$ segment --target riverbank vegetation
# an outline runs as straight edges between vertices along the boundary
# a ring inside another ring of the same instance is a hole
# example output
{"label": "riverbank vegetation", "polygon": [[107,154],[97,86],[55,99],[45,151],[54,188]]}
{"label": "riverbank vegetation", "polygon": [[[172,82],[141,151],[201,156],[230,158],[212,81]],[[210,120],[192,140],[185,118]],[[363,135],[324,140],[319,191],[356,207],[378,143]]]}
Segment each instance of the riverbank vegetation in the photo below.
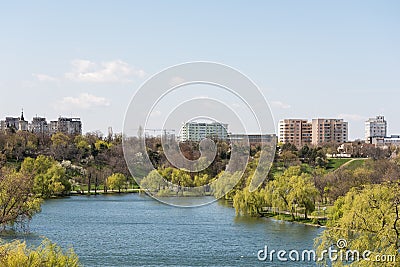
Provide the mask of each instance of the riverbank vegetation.
{"label": "riverbank vegetation", "polygon": [[[399,266],[400,260],[399,254],[400,244],[400,186],[398,181],[390,181],[380,184],[369,184],[358,187],[354,187],[344,196],[339,197],[335,203],[332,210],[329,214],[328,227],[316,240],[316,246],[319,252],[320,252],[334,245],[336,250],[345,250],[358,251],[359,255],[353,254],[352,258],[345,260],[352,266],[377,266]],[[345,247],[338,247],[337,240],[344,240]],[[344,262],[333,262],[332,266],[343,266]],[[322,263],[325,264],[329,263],[327,258],[324,258]],[[359,256],[366,252],[367,258]]]}
{"label": "riverbank vegetation", "polygon": [[78,257],[72,249],[70,249],[64,252],[60,247],[46,239],[43,240],[41,245],[36,248],[27,247],[26,243],[17,240],[10,243],[0,244],[0,266],[7,267],[19,267],[23,266],[30,267],[75,267],[82,266],[79,262]]}
{"label": "riverbank vegetation", "polygon": [[[35,213],[39,212],[43,199],[58,194],[63,194],[68,188],[68,184],[65,177],[65,170],[57,163],[52,159],[44,156],[40,156],[35,160],[31,158],[26,158],[23,162],[19,170],[7,167],[0,169],[0,233],[10,227],[16,229],[15,227],[25,230],[28,223]],[[64,253],[61,248],[47,240],[43,241],[42,245],[37,248],[28,248],[24,242],[16,241],[9,243],[2,244],[0,238],[0,266],[10,267],[29,266],[37,267],[48,266],[80,266],[78,258],[72,249]]]}
{"label": "riverbank vegetation", "polygon": [[[303,151],[309,150],[309,148],[302,148],[299,152],[290,146],[283,146],[276,156],[268,178],[258,190],[250,193],[247,188],[256,164],[249,164],[239,187],[235,187],[226,197],[232,200],[238,215],[244,215],[261,216],[265,214],[282,212],[291,216],[294,221],[297,214],[305,219],[314,212],[320,214],[322,209],[326,213],[339,197],[346,195],[350,190],[368,184],[379,184],[398,181],[400,174],[399,157],[390,159],[384,157],[377,159],[328,159],[313,152],[315,157],[311,159],[304,157]],[[289,148],[290,158],[288,162],[288,150],[284,150]],[[257,154],[253,162],[257,163]]]}

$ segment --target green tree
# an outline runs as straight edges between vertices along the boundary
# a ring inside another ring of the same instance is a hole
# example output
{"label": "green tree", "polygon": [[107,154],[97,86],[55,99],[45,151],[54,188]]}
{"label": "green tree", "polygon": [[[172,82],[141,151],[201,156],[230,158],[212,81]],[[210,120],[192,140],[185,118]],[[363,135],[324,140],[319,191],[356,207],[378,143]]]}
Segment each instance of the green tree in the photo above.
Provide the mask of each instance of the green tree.
{"label": "green tree", "polygon": [[181,187],[189,187],[193,185],[193,181],[187,171],[179,169],[174,169],[172,173],[171,178],[172,183]]}
{"label": "green tree", "polygon": [[315,187],[310,175],[305,173],[298,175],[293,175],[290,179],[289,183],[292,188],[289,193],[288,197],[291,208],[293,208],[293,206],[303,208],[304,210],[305,219],[307,219],[309,214],[315,210],[315,198],[318,194],[318,190]]}
{"label": "green tree", "polygon": [[[165,189],[167,187],[167,183],[166,182],[163,178],[164,175],[159,174],[157,170],[152,170],[149,174],[140,181],[140,187],[149,191],[149,192],[153,194],[157,194],[161,189]],[[172,172],[172,167],[171,170]]]}
{"label": "green tree", "polygon": [[34,192],[44,198],[48,198],[55,195],[59,195],[68,193],[71,189],[71,185],[67,178],[65,173],[65,169],[57,162],[51,158],[41,155],[36,158],[37,159],[27,158],[25,159],[21,166],[21,172],[28,174],[32,174],[34,178]]}
{"label": "green tree", "polygon": [[210,179],[208,174],[202,174],[204,175],[199,174],[201,175],[195,175],[194,180],[194,185],[197,187],[201,186],[206,185],[209,183]]}
{"label": "green tree", "polygon": [[271,190],[273,197],[272,205],[279,208],[281,210],[290,210],[293,220],[295,219],[294,214],[291,208],[291,204],[289,194],[293,188],[290,184],[290,179],[292,175],[298,175],[300,170],[299,171],[299,167],[289,167],[282,175],[278,175],[274,180],[270,182]]}
{"label": "green tree", "polygon": [[322,203],[326,203],[327,201],[327,193],[326,195],[327,189],[327,185],[328,187],[327,181],[325,178],[326,174],[326,170],[322,168],[318,167],[315,169],[314,169],[312,173],[315,187],[318,191],[319,197],[318,197],[320,202]]}
{"label": "green tree", "polygon": [[30,220],[35,213],[40,211],[41,200],[35,197],[33,193],[33,180],[32,176],[13,170],[3,169],[0,173],[0,228],[4,229],[7,225],[11,226],[15,223],[22,223],[28,220]]}
{"label": "green tree", "polygon": [[120,173],[116,173],[114,174],[113,174],[107,178],[107,185],[110,189],[115,190],[117,189],[120,194],[122,188],[126,188],[127,182],[126,176]]}
{"label": "green tree", "polygon": [[289,151],[295,153],[298,151],[297,147],[293,144],[289,143],[285,143],[281,146],[281,150],[284,151]]}
{"label": "green tree", "polygon": [[100,151],[108,149],[111,147],[111,144],[103,140],[98,140],[95,142],[95,146],[96,150]]}
{"label": "green tree", "polygon": [[17,240],[10,243],[2,244],[0,242],[0,266],[9,267],[18,267],[22,266],[31,267],[62,267],[66,266],[71,267],[76,267],[81,266],[78,257],[72,248],[65,252],[58,246],[46,239],[47,240],[42,241],[41,245],[36,248],[31,248],[27,247],[26,243]]}
{"label": "green tree", "polygon": [[268,197],[269,193],[267,188],[258,189],[258,190],[251,192],[248,187],[247,187],[242,190],[238,190],[235,195],[233,199],[233,205],[236,211],[236,215],[262,216],[262,208],[271,206],[271,199]]}
{"label": "green tree", "polygon": [[299,164],[299,160],[297,155],[293,152],[289,151],[283,151],[280,156],[283,162],[283,166],[286,167],[292,166],[296,164]]}
{"label": "green tree", "polygon": [[290,212],[293,220],[295,219],[295,209],[299,206],[305,210],[305,218],[307,218],[308,213],[312,212],[315,208],[314,203],[318,192],[310,175],[303,172],[301,166],[296,166],[294,167],[289,167],[283,174],[279,175],[272,181],[270,183],[273,199],[273,205],[282,209]]}
{"label": "green tree", "polygon": [[63,133],[59,132],[54,134],[53,134],[51,138],[52,145],[51,146],[51,150],[55,158],[59,160],[65,159],[69,152],[68,148],[71,141],[69,137]]}
{"label": "green tree", "polygon": [[240,172],[231,173],[226,171],[222,171],[211,184],[211,189],[215,197],[218,198],[225,197],[225,199],[233,199],[234,196],[236,192],[236,190],[240,190],[240,183],[242,176]]}
{"label": "green tree", "polygon": [[[353,250],[357,250],[362,252],[368,250],[372,252],[370,259],[374,259],[377,254],[394,255],[396,258],[396,263],[390,262],[381,262],[378,266],[399,266],[400,260],[400,187],[398,183],[386,183],[377,185],[367,185],[361,188],[353,188],[344,196],[338,198],[329,216],[328,227],[316,241],[316,247],[321,251],[328,248],[340,239],[345,239],[347,242],[347,248]],[[377,263],[372,260],[362,260],[349,265],[354,266],[376,266]],[[334,262],[332,266],[342,266],[343,262]],[[328,263],[326,258],[324,263]]]}
{"label": "green tree", "polygon": [[54,146],[64,146],[64,147],[68,145],[70,141],[70,138],[66,135],[63,133],[60,132],[53,134],[51,138],[52,144]]}
{"label": "green tree", "polygon": [[75,145],[78,150],[78,158],[84,158],[89,156],[90,154],[91,146],[89,142],[86,137],[81,135],[77,135],[74,139],[74,141]]}

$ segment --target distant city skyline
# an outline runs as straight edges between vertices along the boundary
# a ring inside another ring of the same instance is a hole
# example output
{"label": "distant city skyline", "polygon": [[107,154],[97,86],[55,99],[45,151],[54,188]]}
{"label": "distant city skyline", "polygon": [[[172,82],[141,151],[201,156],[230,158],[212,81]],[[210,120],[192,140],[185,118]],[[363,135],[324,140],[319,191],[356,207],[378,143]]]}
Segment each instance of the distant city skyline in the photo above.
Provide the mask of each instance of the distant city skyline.
{"label": "distant city skyline", "polygon": [[[311,144],[311,134],[312,124],[318,120],[326,120],[343,121],[343,118],[312,118],[311,120],[305,119],[300,119],[296,118],[285,118],[279,121],[278,123],[276,132],[270,134],[276,134],[280,142],[289,142],[294,144],[297,146],[301,146],[304,144]],[[371,134],[366,132],[369,131],[374,130],[374,136],[384,137],[397,136],[400,134],[392,133],[387,132],[388,124],[383,115],[378,115],[374,117],[370,117],[364,121],[364,136],[357,137],[353,139],[347,137],[343,137],[343,141],[339,141],[339,143],[349,141],[361,140],[371,142],[371,140],[368,140]],[[162,134],[163,131],[173,131],[173,134],[182,137],[180,131],[185,130],[185,126],[191,123],[197,124],[212,123],[220,124],[224,122],[214,122],[204,119],[199,119],[183,123],[181,129],[165,129],[161,128],[157,129],[147,128],[141,130],[147,133],[152,132]],[[294,128],[292,134],[301,133],[298,140],[292,139],[284,141],[282,135],[282,124],[299,124],[300,130]],[[27,122],[34,122],[36,118],[47,123],[53,122],[56,120],[50,120],[46,117],[36,115],[29,119],[25,116],[24,109],[21,109],[21,116],[10,115],[3,118],[20,118]],[[69,118],[75,119],[78,118],[80,131],[83,127],[80,121],[80,116],[69,116],[58,115],[57,120]],[[110,131],[118,134],[122,132],[115,132],[113,126],[109,126],[106,131],[94,130],[102,132],[105,135],[110,134]],[[371,122],[379,121],[382,120],[383,125],[378,125],[370,126]],[[349,126],[347,121],[345,121],[346,126],[345,135],[348,136],[348,128]],[[306,127],[306,136],[300,136],[304,134],[301,127]],[[228,130],[226,133],[235,134],[244,134],[246,133],[232,132]],[[248,132],[247,134],[258,135],[254,132]],[[227,130],[229,124],[223,124]],[[26,131],[28,128],[28,123],[26,126]],[[305,142],[301,141],[304,137]],[[0,121],[4,122],[2,117]],[[88,132],[80,132],[84,134]]]}
{"label": "distant city skyline", "polygon": [[[349,123],[349,139],[364,138],[364,122],[369,118],[383,114],[388,122],[388,133],[400,134],[399,104],[400,94],[400,1],[348,1],[340,0],[332,2],[310,1],[263,1],[250,3],[226,1],[207,1],[197,2],[167,1],[82,2],[70,1],[16,2],[4,2],[0,11],[0,27],[2,34],[0,45],[0,56],[2,60],[0,67],[0,118],[19,115],[23,107],[27,118],[38,116],[50,118],[67,117],[80,117],[83,122],[83,132],[99,130],[106,134],[110,125],[114,132],[121,132],[126,109],[134,93],[147,78],[169,66],[185,62],[201,60],[219,62],[236,68],[251,78],[258,85],[270,104],[275,121],[276,134],[279,120],[286,118],[342,118]],[[178,96],[183,99],[190,94]]]}
{"label": "distant city skyline", "polygon": [[4,119],[0,118],[0,130],[5,131],[9,129],[17,131],[27,131],[32,132],[36,134],[46,134],[51,135],[55,133],[60,132],[68,134],[82,134],[82,123],[80,118],[74,118],[58,117],[57,120],[50,120],[48,121],[46,117],[41,117],[35,116],[30,120],[25,117],[23,109],[20,116],[6,116]]}

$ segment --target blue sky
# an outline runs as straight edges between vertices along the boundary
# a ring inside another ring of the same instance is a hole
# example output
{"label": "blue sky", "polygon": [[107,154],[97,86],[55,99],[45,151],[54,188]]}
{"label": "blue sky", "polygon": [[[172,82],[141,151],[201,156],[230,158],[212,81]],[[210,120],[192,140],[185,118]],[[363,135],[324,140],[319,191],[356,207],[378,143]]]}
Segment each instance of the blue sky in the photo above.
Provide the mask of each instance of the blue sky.
{"label": "blue sky", "polygon": [[400,1],[170,1],[3,1],[0,10],[0,60],[0,118],[11,115],[19,115],[22,106],[29,121],[35,114],[55,120],[59,115],[82,117],[85,131],[100,130],[105,133],[110,125],[116,133],[121,131],[125,111],[134,92],[150,76],[169,66],[184,62],[203,60],[224,63],[242,71],[257,83],[269,101],[276,121],[283,118],[343,117],[350,122],[350,139],[363,137],[365,119],[381,114],[387,117],[390,134],[400,134],[399,106],[400,84]]}

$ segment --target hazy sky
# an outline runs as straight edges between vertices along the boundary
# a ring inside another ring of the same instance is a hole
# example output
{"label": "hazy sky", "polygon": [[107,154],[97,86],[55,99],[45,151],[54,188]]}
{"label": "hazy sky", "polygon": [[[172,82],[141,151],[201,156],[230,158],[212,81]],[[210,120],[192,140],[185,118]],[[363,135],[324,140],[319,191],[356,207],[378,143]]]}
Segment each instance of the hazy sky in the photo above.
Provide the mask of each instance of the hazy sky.
{"label": "hazy sky", "polygon": [[400,30],[400,1],[284,1],[274,1],[48,1],[3,1],[0,10],[0,118],[7,116],[19,116],[22,106],[29,121],[37,114],[52,120],[60,116],[78,116],[82,118],[85,132],[96,130],[107,131],[108,126],[112,126],[115,132],[121,132],[125,112],[134,92],[150,76],[169,66],[184,62],[203,60],[224,63],[242,71],[257,83],[270,103],[276,122],[283,118],[341,117],[349,121],[350,139],[364,137],[364,119],[382,114],[387,117],[390,134],[400,134]]}

